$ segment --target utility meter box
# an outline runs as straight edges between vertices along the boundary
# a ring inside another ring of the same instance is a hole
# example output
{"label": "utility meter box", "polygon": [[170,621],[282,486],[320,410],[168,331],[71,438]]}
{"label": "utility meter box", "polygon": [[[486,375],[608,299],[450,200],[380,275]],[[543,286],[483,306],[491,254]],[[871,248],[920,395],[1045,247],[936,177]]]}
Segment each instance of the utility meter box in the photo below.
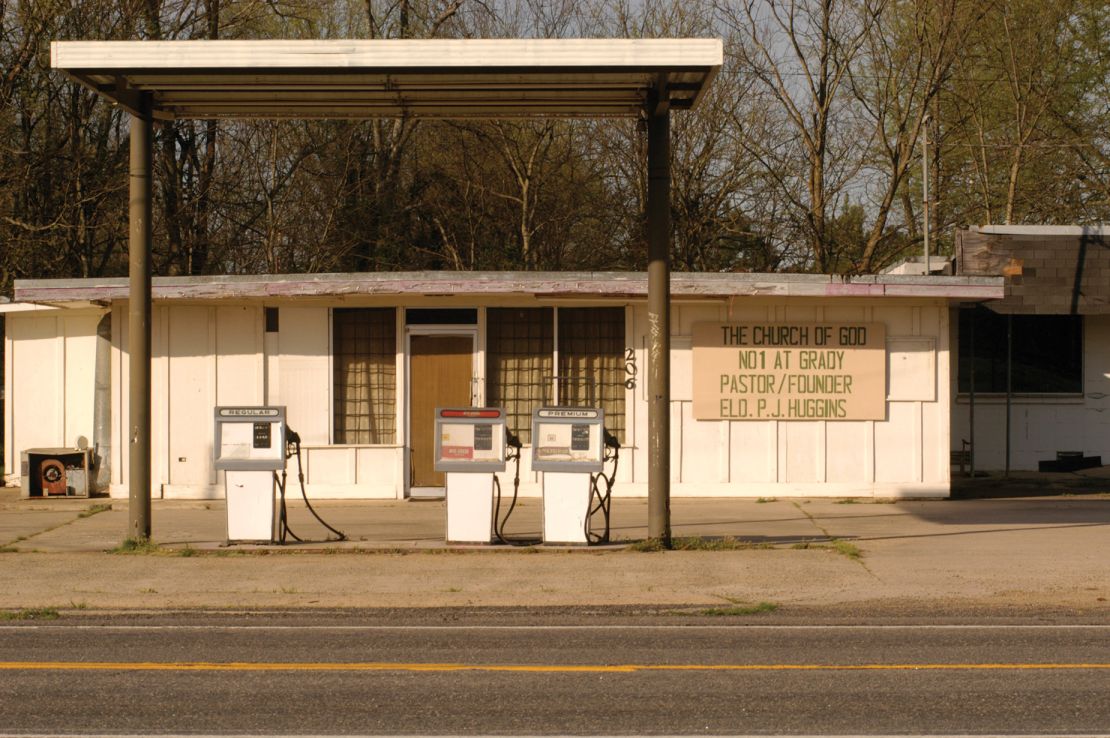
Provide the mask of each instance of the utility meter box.
{"label": "utility meter box", "polygon": [[285,466],[285,407],[215,407],[214,461],[216,470],[259,471],[282,470]]}
{"label": "utility meter box", "polygon": [[35,448],[22,451],[21,466],[21,496],[30,498],[41,497],[88,497],[90,490],[91,451],[87,449],[69,448]]}
{"label": "utility meter box", "polygon": [[543,407],[534,411],[532,421],[532,470],[547,472],[593,473],[602,471],[604,447],[604,411],[599,408]]}
{"label": "utility meter box", "polygon": [[494,474],[506,470],[506,436],[505,413],[501,408],[436,408],[435,415],[434,469],[445,473],[446,513],[446,542],[451,543],[492,543],[494,536]]}
{"label": "utility meter box", "polygon": [[266,406],[225,406],[215,408],[214,457],[215,468],[224,472],[225,494],[227,514],[227,541],[269,543],[277,541],[277,514],[275,472],[285,469],[286,432],[284,407]]}
{"label": "utility meter box", "polygon": [[501,408],[437,408],[435,419],[434,467],[436,471],[451,472],[500,472],[505,470],[506,454],[505,414]]}

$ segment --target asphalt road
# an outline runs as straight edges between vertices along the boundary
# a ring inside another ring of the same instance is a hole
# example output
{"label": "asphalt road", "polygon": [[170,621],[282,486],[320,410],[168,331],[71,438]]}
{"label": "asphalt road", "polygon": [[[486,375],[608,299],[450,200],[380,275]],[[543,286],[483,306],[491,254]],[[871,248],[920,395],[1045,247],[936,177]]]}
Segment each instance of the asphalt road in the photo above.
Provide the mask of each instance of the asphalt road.
{"label": "asphalt road", "polygon": [[68,618],[41,624],[20,622],[0,625],[0,732],[7,734],[766,734],[1105,734],[1110,732],[1110,624],[969,624],[827,625],[748,618],[627,617],[596,613],[558,620],[516,613],[507,627],[495,613],[474,613],[456,622],[398,612],[389,617],[312,615]]}

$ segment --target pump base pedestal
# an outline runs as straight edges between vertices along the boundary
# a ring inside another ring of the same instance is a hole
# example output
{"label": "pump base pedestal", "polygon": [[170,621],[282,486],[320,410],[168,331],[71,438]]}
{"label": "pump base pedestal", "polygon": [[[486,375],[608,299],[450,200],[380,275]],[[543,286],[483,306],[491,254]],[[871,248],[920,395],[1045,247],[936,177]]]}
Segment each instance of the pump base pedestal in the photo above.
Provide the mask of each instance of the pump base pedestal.
{"label": "pump base pedestal", "polygon": [[272,543],[276,541],[276,521],[275,485],[272,471],[243,471],[227,470],[225,474],[225,491],[227,514],[227,543]]}
{"label": "pump base pedestal", "polygon": [[581,545],[588,544],[585,528],[591,497],[590,474],[578,472],[543,472],[543,543],[548,544]]}
{"label": "pump base pedestal", "polygon": [[493,540],[493,475],[488,473],[446,472],[447,527],[446,543],[473,543],[490,544]]}

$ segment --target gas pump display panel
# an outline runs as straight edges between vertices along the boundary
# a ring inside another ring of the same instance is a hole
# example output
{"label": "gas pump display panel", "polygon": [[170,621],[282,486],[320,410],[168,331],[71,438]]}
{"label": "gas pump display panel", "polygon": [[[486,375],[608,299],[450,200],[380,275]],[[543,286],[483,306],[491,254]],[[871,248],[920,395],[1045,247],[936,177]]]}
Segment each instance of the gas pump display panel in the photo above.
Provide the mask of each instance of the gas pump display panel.
{"label": "gas pump display panel", "polygon": [[505,470],[505,413],[499,408],[436,408],[435,431],[434,467],[436,471],[449,472],[500,472]]}
{"label": "gas pump display panel", "polygon": [[216,470],[257,471],[280,470],[285,467],[285,407],[216,407],[215,412],[214,460]]}
{"label": "gas pump display panel", "polygon": [[531,467],[533,471],[558,472],[601,472],[603,467],[603,444],[604,412],[599,408],[569,408],[547,407],[534,410],[532,421],[533,454]]}

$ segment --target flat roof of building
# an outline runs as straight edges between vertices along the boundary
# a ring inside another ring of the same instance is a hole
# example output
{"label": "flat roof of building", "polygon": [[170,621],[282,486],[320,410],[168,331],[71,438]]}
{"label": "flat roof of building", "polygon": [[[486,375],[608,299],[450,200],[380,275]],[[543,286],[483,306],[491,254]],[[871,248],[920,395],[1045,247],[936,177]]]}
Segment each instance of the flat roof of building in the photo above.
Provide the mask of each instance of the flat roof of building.
{"label": "flat roof of building", "polygon": [[152,94],[155,118],[350,118],[415,116],[449,118],[504,118],[542,116],[597,117],[639,117],[660,81],[665,79],[669,104],[678,109],[694,107],[723,62],[723,43],[715,38],[676,39],[514,39],[58,41],[51,43],[51,66],[134,113],[141,93]]}
{"label": "flat roof of building", "polygon": [[[237,299],[322,298],[345,296],[533,296],[541,299],[568,298],[629,300],[646,298],[649,283],[645,272],[459,272],[455,271],[172,277],[154,277],[153,298],[160,301]],[[1005,294],[1002,277],[897,275],[887,274],[852,276],[776,273],[673,273],[669,284],[672,297],[680,299],[725,298],[742,296],[851,297],[933,297],[967,301],[1000,299]],[[55,305],[101,303],[127,299],[129,288],[127,278],[15,280],[16,301]]]}
{"label": "flat roof of building", "polygon": [[1083,236],[1095,236],[1099,237],[1110,236],[1110,224],[1093,224],[1091,225],[989,225],[971,226],[968,230],[985,234],[1027,236],[1066,236],[1070,237]]}

